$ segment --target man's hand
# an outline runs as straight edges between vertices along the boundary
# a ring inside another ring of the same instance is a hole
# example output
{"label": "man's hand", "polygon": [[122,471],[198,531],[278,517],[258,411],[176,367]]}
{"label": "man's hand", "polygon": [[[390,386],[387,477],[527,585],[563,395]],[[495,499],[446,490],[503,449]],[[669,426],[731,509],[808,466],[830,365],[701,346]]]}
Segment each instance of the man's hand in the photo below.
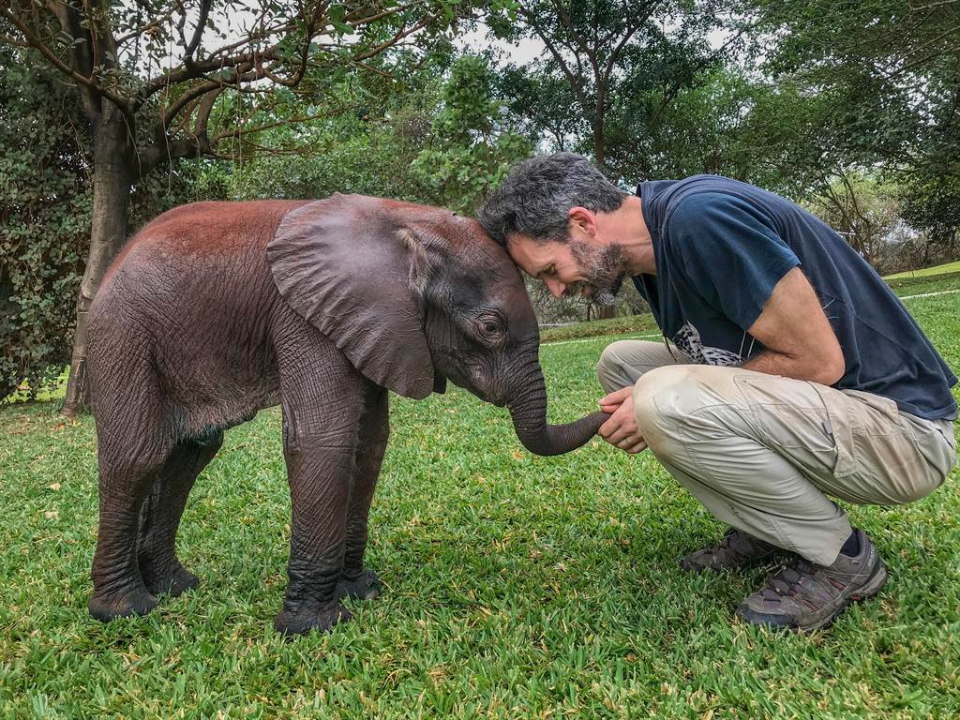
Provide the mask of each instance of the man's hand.
{"label": "man's hand", "polygon": [[609,443],[631,454],[641,453],[647,447],[646,443],[637,425],[634,410],[632,395],[633,387],[628,386],[606,396],[600,400],[601,410],[610,416],[598,431],[600,436]]}

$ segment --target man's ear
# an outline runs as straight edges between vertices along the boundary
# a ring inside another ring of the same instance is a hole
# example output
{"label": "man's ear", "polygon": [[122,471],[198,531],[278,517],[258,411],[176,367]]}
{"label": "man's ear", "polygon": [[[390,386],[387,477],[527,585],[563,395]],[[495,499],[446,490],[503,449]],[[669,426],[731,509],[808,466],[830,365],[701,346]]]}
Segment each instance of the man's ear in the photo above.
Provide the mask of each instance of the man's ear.
{"label": "man's ear", "polygon": [[592,239],[596,236],[597,229],[596,224],[596,214],[593,212],[581,206],[573,206],[568,212],[568,221],[571,234],[578,230]]}

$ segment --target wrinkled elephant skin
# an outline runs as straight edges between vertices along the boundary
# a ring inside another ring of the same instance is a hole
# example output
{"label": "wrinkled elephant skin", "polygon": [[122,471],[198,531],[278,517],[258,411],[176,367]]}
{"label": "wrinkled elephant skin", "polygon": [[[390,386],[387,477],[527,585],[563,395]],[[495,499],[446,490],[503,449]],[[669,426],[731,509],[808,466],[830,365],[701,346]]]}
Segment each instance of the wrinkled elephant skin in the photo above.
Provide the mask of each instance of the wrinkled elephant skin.
{"label": "wrinkled elephant skin", "polygon": [[415,399],[443,389],[447,378],[487,401],[510,408],[518,436],[527,448],[544,455],[574,450],[596,432],[603,416],[596,413],[570,425],[547,426],[544,382],[537,357],[539,339],[535,316],[516,267],[475,221],[440,209],[360,196],[337,196],[314,202],[201,203],[177,208],[155,219],[130,242],[108,271],[90,312],[88,327],[93,406],[98,433],[100,520],[90,611],[99,620],[149,612],[160,594],[177,595],[198,583],[174,554],[181,514],[195,479],[220,448],[224,430],[251,419],[260,408],[282,405],[284,451],[292,501],[291,542],[286,599],[274,625],[285,634],[327,629],[350,616],[339,600],[344,597],[371,598],[380,593],[379,579],[363,565],[369,509],[388,436],[388,389]]}

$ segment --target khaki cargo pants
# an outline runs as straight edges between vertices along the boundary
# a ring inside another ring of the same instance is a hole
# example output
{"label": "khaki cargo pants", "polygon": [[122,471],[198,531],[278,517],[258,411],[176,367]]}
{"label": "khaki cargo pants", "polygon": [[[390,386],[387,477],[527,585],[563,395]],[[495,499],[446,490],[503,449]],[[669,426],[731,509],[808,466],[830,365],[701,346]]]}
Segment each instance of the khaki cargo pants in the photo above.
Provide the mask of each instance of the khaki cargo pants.
{"label": "khaki cargo pants", "polygon": [[956,462],[956,440],[950,420],[927,420],[900,411],[892,400],[870,393],[835,389],[822,385],[737,368],[697,365],[679,351],[656,342],[618,341],[605,348],[596,371],[607,393],[634,384],[633,398],[638,425],[650,449],[666,469],[721,521],[821,565],[831,565],[852,529],[844,513],[827,495],[858,504],[894,505],[916,501],[940,486]]}

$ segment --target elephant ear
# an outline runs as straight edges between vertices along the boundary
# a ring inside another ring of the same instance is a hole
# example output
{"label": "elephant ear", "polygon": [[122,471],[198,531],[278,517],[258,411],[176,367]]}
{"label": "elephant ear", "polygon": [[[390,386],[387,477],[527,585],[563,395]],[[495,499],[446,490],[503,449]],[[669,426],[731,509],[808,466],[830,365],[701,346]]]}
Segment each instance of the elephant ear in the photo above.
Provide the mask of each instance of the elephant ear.
{"label": "elephant ear", "polygon": [[377,384],[407,397],[422,399],[435,388],[433,365],[423,328],[415,267],[417,249],[412,247],[413,235],[394,217],[380,198],[335,195],[327,199],[309,203],[284,216],[273,239],[267,246],[267,256],[276,285],[282,297],[298,313],[330,338],[362,374]]}

